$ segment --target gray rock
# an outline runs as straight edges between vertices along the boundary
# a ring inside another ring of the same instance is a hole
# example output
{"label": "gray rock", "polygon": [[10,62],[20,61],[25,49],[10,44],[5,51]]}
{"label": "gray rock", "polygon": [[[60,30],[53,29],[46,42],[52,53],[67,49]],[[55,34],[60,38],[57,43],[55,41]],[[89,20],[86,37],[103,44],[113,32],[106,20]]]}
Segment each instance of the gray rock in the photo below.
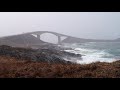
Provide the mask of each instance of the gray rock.
{"label": "gray rock", "polygon": [[38,61],[52,63],[71,63],[69,62],[64,60],[63,58],[64,56],[73,57],[81,57],[81,56],[80,54],[76,54],[63,51],[57,49],[60,49],[58,46],[58,48],[55,46],[57,48],[53,48],[53,45],[52,47],[50,46],[45,48],[35,49],[29,49],[21,48],[17,48],[6,46],[0,46],[0,55],[5,55],[17,58],[18,59],[30,60],[34,61]]}

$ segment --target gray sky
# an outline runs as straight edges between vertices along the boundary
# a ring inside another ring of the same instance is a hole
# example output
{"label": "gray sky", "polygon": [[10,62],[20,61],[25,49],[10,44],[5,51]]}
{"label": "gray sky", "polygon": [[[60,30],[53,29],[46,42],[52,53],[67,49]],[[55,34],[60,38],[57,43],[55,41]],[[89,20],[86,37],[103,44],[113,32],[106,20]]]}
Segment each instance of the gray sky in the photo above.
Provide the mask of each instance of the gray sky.
{"label": "gray sky", "polygon": [[8,35],[20,34],[24,32],[39,31],[54,31],[60,33],[77,37],[81,38],[102,39],[115,39],[119,37],[120,37],[120,12],[0,12],[0,37]]}

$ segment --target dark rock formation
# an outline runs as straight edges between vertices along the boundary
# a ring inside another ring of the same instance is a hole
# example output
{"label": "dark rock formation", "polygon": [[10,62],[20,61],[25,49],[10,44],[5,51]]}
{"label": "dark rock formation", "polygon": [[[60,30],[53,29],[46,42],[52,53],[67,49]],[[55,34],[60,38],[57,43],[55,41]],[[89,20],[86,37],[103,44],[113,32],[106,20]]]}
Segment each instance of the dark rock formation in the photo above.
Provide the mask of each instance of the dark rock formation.
{"label": "dark rock formation", "polygon": [[81,57],[81,55],[77,55],[72,53],[67,53],[69,52],[62,51],[55,49],[49,47],[45,49],[42,48],[38,49],[34,50],[36,49],[30,49],[20,48],[16,48],[8,46],[2,45],[4,46],[0,46],[0,55],[4,55],[14,57],[18,59],[19,61],[19,59],[37,61],[45,62],[54,63],[70,63],[69,61],[65,61],[63,58],[64,56],[77,57]]}

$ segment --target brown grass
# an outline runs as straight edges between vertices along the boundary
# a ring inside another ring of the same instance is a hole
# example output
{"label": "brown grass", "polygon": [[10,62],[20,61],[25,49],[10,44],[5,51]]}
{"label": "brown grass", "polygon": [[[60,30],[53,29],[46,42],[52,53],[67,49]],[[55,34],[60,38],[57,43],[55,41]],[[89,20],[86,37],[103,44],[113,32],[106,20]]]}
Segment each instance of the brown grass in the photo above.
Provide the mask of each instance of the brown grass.
{"label": "brown grass", "polygon": [[99,62],[86,65],[72,64],[52,64],[41,62],[37,62],[22,60],[18,60],[14,58],[6,56],[0,56],[0,78],[115,78],[120,77],[120,61],[118,61],[111,63],[101,63]]}

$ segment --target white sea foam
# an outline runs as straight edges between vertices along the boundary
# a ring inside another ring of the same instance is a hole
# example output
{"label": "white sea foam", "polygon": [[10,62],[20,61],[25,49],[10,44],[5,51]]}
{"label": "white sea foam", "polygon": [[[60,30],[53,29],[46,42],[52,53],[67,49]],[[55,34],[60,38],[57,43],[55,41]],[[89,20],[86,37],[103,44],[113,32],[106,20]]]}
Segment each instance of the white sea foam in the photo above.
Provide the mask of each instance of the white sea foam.
{"label": "white sea foam", "polygon": [[111,55],[107,53],[106,53],[103,51],[99,52],[93,53],[92,54],[88,54],[84,56],[82,56],[82,60],[83,58],[82,62],[81,60],[77,60],[77,63],[83,64],[87,64],[95,62],[110,62],[108,63],[115,61],[115,59],[113,58],[105,58],[102,56],[106,56],[104,55],[109,56]]}
{"label": "white sea foam", "polygon": [[112,54],[107,53],[105,50],[101,50],[91,49],[80,48],[76,48],[73,50],[65,50],[65,51],[77,54],[82,54],[83,56],[82,55],[82,60],[78,60],[80,59],[74,61],[80,64],[89,64],[95,62],[108,62],[109,63],[115,61],[115,59],[113,58],[104,58],[107,57],[112,57]]}

